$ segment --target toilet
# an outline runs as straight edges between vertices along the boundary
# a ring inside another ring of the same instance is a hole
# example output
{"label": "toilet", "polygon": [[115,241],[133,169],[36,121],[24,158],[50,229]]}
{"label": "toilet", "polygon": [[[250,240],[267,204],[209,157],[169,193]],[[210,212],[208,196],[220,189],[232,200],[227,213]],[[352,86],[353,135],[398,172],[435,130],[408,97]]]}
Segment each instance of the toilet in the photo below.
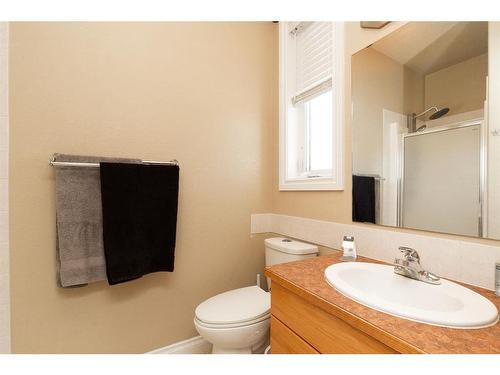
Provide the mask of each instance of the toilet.
{"label": "toilet", "polygon": [[[199,334],[213,345],[212,354],[241,354],[262,353],[268,344],[271,309],[270,298],[270,293],[265,291],[258,286],[250,286],[224,292],[208,299],[197,306],[195,313],[194,324]],[[317,246],[281,237],[265,239],[265,262],[266,266],[314,257],[318,254]],[[268,287],[271,282],[268,278]]]}

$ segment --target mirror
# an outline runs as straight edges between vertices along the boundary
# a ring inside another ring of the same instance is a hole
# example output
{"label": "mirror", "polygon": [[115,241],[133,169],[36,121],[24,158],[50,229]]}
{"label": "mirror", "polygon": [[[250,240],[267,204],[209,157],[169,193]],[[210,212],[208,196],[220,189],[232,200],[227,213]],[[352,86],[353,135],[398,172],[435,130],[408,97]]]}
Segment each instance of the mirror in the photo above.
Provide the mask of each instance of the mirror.
{"label": "mirror", "polygon": [[487,148],[493,146],[485,117],[487,112],[488,62],[488,22],[409,22],[392,33],[352,56],[353,148],[353,221],[478,237],[500,238],[500,227],[492,218],[500,215],[500,209],[487,200],[489,171],[500,170],[500,157],[491,157],[500,151]]}

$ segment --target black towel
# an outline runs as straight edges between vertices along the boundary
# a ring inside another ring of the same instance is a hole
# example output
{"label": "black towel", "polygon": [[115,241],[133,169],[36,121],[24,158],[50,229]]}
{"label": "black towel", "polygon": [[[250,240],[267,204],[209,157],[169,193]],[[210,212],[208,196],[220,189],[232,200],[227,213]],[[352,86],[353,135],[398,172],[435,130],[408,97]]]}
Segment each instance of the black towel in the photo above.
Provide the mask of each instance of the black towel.
{"label": "black towel", "polygon": [[375,179],[372,177],[359,176],[353,175],[352,198],[352,221],[357,222],[366,222],[375,223]]}
{"label": "black towel", "polygon": [[174,268],[174,255],[176,236],[176,230],[179,178],[179,167],[172,165],[151,165],[116,163],[100,163],[100,173],[103,216],[103,240],[108,282],[111,285],[135,279],[149,273],[161,271],[173,272]]}

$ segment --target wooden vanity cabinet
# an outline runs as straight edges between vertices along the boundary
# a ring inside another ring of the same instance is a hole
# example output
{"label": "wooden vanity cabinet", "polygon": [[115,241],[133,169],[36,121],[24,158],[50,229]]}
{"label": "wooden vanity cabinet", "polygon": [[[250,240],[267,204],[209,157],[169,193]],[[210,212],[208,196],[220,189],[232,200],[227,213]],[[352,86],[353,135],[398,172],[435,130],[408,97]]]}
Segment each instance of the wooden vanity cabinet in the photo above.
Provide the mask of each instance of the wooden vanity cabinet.
{"label": "wooden vanity cabinet", "polygon": [[[271,279],[271,353],[304,353],[347,354],[367,353],[440,354],[500,354],[500,323],[482,329],[454,329],[416,322],[372,309],[344,296],[325,280],[325,269],[332,265],[341,262],[342,252],[336,252],[331,254],[298,261],[272,265],[265,270],[265,275]],[[500,299],[493,291],[469,285],[462,284],[466,287],[488,299],[500,312]],[[358,262],[381,264],[381,262],[358,255]]]}
{"label": "wooden vanity cabinet", "polygon": [[336,316],[312,304],[292,291],[273,281],[271,291],[271,354],[317,354],[321,353],[328,354],[377,354],[399,353],[397,351]]}

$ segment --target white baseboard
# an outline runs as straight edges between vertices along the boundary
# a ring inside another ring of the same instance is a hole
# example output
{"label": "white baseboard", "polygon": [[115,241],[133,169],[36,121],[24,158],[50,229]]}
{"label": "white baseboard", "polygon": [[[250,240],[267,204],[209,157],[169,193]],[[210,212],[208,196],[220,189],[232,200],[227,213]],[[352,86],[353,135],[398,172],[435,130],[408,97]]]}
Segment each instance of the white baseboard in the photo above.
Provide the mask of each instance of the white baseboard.
{"label": "white baseboard", "polygon": [[211,344],[200,336],[197,336],[192,338],[172,344],[168,346],[153,350],[146,354],[210,354],[212,351],[212,344]]}

